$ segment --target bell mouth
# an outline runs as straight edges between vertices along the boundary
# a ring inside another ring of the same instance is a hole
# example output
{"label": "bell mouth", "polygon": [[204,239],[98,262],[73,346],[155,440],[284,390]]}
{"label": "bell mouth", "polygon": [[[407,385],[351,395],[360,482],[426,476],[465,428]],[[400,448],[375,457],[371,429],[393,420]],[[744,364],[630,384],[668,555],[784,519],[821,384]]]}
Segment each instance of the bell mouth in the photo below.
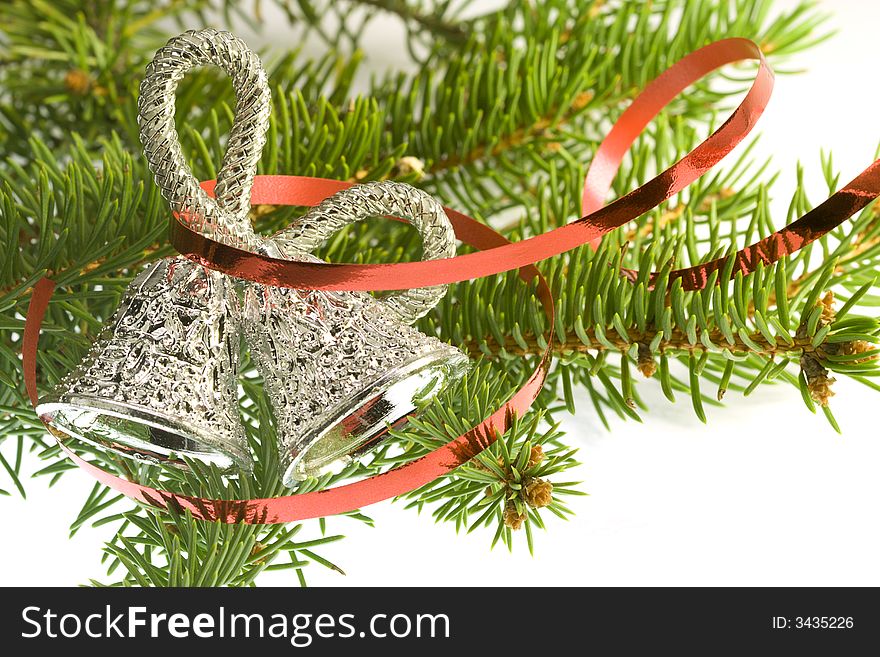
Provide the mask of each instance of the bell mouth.
{"label": "bell mouth", "polygon": [[105,399],[85,396],[62,395],[47,397],[37,405],[36,412],[43,420],[70,437],[134,460],[151,464],[164,464],[183,469],[188,469],[184,457],[215,466],[224,471],[238,468],[250,471],[251,467],[249,455],[230,446],[217,444],[217,440],[195,427],[150,409]]}
{"label": "bell mouth", "polygon": [[321,414],[286,453],[287,466],[282,479],[285,486],[292,487],[303,480],[338,470],[378,445],[386,434],[389,427],[401,426],[416,408],[417,404],[434,396],[447,384],[460,378],[469,367],[469,359],[458,350],[443,344],[443,348],[417,358],[378,379],[359,394]]}

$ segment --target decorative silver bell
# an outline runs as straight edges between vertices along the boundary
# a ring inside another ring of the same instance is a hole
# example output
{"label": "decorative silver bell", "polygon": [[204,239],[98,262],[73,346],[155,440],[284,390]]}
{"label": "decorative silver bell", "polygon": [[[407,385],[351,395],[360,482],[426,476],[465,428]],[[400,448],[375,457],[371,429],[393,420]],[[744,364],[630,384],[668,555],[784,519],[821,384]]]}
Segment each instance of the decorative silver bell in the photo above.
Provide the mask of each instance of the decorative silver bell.
{"label": "decorative silver bell", "polygon": [[[37,407],[37,412],[60,432],[129,457],[184,466],[183,455],[227,468],[234,465],[247,469],[252,461],[238,411],[236,377],[240,340],[240,304],[232,280],[177,256],[152,263],[132,281],[110,325],[104,329],[83,361]],[[260,61],[242,41],[227,33],[205,30],[186,33],[169,41],[149,64],[140,91],[138,116],[146,156],[160,189],[174,212],[202,232],[237,247],[254,246],[248,215],[250,191],[268,125],[271,95]],[[231,75],[237,98],[236,114],[214,201],[197,184],[183,157],[174,124],[176,85],[188,70],[199,65],[216,65]]]}
{"label": "decorative silver bell", "polygon": [[[400,425],[421,401],[436,395],[445,384],[460,377],[469,365],[467,357],[455,348],[408,325],[430,310],[445,293],[445,286],[409,290],[377,299],[364,292],[333,292],[288,289],[249,284],[245,288],[243,325],[246,342],[263,379],[277,420],[280,462],[284,484],[290,486],[310,476],[317,476],[360,455],[378,443],[390,425]],[[426,193],[401,183],[385,182],[361,185],[342,191],[322,202],[291,227],[276,235],[264,250],[271,255],[295,260],[321,262],[309,253],[345,225],[368,217],[388,215],[406,219],[422,234],[424,259],[447,258],[455,254],[454,232],[441,205]]]}
{"label": "decorative silver bell", "polygon": [[135,459],[183,466],[182,455],[211,463],[225,469],[235,465],[246,468],[251,460],[240,420],[234,379],[239,353],[238,301],[227,278],[180,258],[166,258],[148,266],[132,281],[112,321],[101,333],[82,362],[60,382],[54,392],[41,399],[36,412],[57,429],[70,436]]}

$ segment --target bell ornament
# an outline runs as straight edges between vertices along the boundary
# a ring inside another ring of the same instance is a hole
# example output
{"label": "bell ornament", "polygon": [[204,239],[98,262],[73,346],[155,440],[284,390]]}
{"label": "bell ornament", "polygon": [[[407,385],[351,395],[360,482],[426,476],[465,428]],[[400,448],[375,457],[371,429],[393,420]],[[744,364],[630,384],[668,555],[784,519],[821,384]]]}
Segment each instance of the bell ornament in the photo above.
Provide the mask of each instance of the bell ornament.
{"label": "bell ornament", "polygon": [[84,359],[37,405],[37,413],[53,427],[74,438],[140,461],[184,466],[183,456],[214,464],[222,469],[250,467],[250,454],[239,416],[235,381],[240,345],[238,300],[229,279],[180,257],[163,259],[147,266],[130,284],[112,320],[99,335]]}
{"label": "bell ornament", "polygon": [[[333,292],[289,289],[250,284],[245,289],[243,326],[247,346],[264,380],[277,422],[282,481],[287,485],[338,468],[377,445],[386,434],[389,426],[400,426],[413,411],[465,372],[470,361],[461,351],[408,325],[431,309],[445,292],[445,286],[400,292],[378,299],[365,292]],[[428,194],[403,183],[381,182],[355,186],[331,196],[271,240],[282,257],[303,261],[320,261],[309,253],[343,226],[371,216],[395,216],[411,222],[423,236],[423,258],[447,258],[455,254],[454,232],[441,205]]]}
{"label": "bell ornament", "polygon": [[[250,468],[251,455],[238,411],[236,378],[240,345],[240,306],[233,280],[178,256],[150,264],[131,282],[113,319],[98,337],[85,359],[38,404],[37,411],[57,432],[136,459],[185,467],[185,456],[226,468]],[[239,39],[228,33],[210,29],[187,32],[168,41],[149,65],[140,88],[138,123],[147,161],[161,191],[175,213],[193,227],[231,245],[244,248],[257,244],[247,217],[251,188],[269,120],[270,94],[266,76],[258,57]],[[174,123],[176,86],[188,70],[199,65],[217,65],[231,76],[237,99],[236,114],[216,191],[217,200],[208,197],[194,178],[182,154]]]}

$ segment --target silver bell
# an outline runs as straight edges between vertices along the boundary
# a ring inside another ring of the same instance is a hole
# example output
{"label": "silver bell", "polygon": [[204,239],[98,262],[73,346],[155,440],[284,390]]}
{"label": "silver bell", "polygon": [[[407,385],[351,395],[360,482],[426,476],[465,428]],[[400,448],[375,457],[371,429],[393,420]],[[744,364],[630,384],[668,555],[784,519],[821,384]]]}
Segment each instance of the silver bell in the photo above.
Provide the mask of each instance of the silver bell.
{"label": "silver bell", "polygon": [[148,266],[131,282],[111,323],[104,329],[80,365],[64,378],[54,392],[40,400],[36,413],[67,435],[132,458],[181,466],[184,456],[214,464],[223,469],[250,465],[248,446],[239,418],[235,382],[239,349],[238,302],[227,278],[182,258],[166,258]]}
{"label": "silver bell", "polygon": [[[252,461],[238,411],[236,378],[240,340],[240,306],[232,280],[182,258],[169,258],[150,265],[132,281],[110,325],[104,329],[84,360],[38,406],[36,411],[57,429],[70,436],[137,459],[183,466],[184,455],[225,468],[235,465],[247,469]],[[146,157],[157,183],[174,212],[193,227],[233,246],[247,248],[259,243],[253,239],[248,216],[250,191],[268,125],[271,94],[259,59],[237,37],[210,29],[182,34],[160,49],[147,69],[140,91],[138,120]],[[183,157],[174,124],[176,86],[190,68],[215,64],[231,75],[237,98],[236,117],[220,173],[216,200],[208,197],[195,180]]]}
{"label": "silver bell", "polygon": [[[445,294],[445,286],[410,290],[377,299],[364,292],[331,292],[288,289],[249,284],[245,288],[243,323],[245,338],[257,368],[262,375],[277,421],[280,463],[285,486],[321,474],[347,462],[379,443],[389,425],[400,425],[421,401],[427,400],[465,372],[469,359],[459,350],[408,325],[427,312]],[[452,257],[455,251],[454,233],[442,206],[425,193],[402,183],[384,182],[357,186],[329,197],[291,227],[275,236],[265,252],[292,260],[321,262],[309,253],[344,225],[367,217],[388,215],[408,219],[422,234],[424,259]]]}

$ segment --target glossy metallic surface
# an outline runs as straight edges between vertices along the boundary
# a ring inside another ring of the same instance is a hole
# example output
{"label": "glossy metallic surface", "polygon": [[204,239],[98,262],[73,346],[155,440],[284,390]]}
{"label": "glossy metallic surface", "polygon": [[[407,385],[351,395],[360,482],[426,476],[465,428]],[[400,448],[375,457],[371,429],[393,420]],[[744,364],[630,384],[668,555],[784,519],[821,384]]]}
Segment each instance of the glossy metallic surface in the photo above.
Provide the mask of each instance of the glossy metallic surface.
{"label": "glossy metallic surface", "polygon": [[[251,458],[238,413],[236,390],[240,312],[236,291],[229,278],[178,256],[151,264],[132,281],[115,315],[79,366],[36,409],[45,420],[67,435],[139,460],[184,466],[184,455],[224,468],[250,467]],[[151,61],[140,89],[138,122],[147,160],[162,193],[177,216],[192,218],[191,226],[235,246],[256,245],[248,217],[250,191],[268,125],[270,106],[268,82],[259,59],[242,41],[228,33],[209,29],[189,32],[170,40]],[[221,169],[216,201],[202,191],[184,159],[175,126],[175,91],[180,80],[192,67],[216,65],[231,76],[237,98],[236,115]]]}
{"label": "glossy metallic surface", "polygon": [[[233,280],[179,257],[153,265],[133,283],[114,320],[77,370],[37,409],[46,420],[69,435],[135,458],[181,466],[183,454],[225,468],[248,465],[250,460],[236,405],[236,370],[240,315]],[[448,258],[455,254],[454,232],[442,206],[424,192],[397,182],[375,182],[335,195],[269,241],[254,234],[249,218],[250,193],[269,121],[270,97],[266,75],[258,58],[238,37],[211,29],[183,33],[157,52],[139,89],[139,132],[154,179],[178,220],[226,245],[265,251],[293,260],[316,260],[308,254],[345,225],[373,216],[393,215],[409,221],[422,236],[424,258]],[[314,291],[305,294],[249,282],[244,287],[246,335],[251,354],[264,379],[277,420],[283,478],[288,485],[351,457],[377,441],[389,425],[400,424],[422,398],[429,398],[464,372],[468,359],[456,349],[407,326],[430,310],[446,292],[445,286],[408,290],[376,300],[368,294]],[[213,197],[200,188],[184,158],[174,123],[176,85],[191,68],[204,65],[217,65],[231,76],[237,99],[234,121]],[[213,294],[211,303],[202,303],[205,290]]]}
{"label": "glossy metallic surface", "polygon": [[234,466],[250,468],[251,457],[239,417],[235,378],[239,351],[239,302],[228,278],[179,257],[163,259],[147,266],[129,286],[115,314],[93,344],[83,361],[61,381],[54,391],[40,400],[36,413],[67,435],[142,461],[184,466],[183,456],[215,464],[225,470]]}
{"label": "glossy metallic surface", "polygon": [[[266,137],[271,109],[271,97],[266,74],[259,59],[244,42],[228,32],[205,29],[198,31],[189,31],[172,39],[158,51],[146,70],[140,89],[138,102],[140,137],[148,163],[162,194],[179,220],[187,222],[191,228],[231,246],[254,247],[255,243],[249,218],[250,190]],[[194,67],[216,65],[230,76],[236,96],[235,117],[219,174],[215,198],[209,198],[199,186],[183,154],[175,125],[175,94],[179,81]]]}

